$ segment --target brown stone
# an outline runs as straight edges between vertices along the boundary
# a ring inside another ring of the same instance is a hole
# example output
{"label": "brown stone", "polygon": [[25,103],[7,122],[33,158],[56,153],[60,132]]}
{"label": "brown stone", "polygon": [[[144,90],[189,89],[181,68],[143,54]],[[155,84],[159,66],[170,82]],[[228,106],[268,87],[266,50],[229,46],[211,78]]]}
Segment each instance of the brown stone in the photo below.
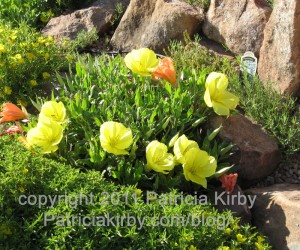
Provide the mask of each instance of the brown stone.
{"label": "brown stone", "polygon": [[272,186],[259,188],[253,188],[245,191],[246,194],[251,195],[255,195],[257,198],[251,211],[255,226],[264,233],[268,237],[271,244],[275,250],[296,250],[300,249],[300,219],[299,215],[300,205],[300,185],[288,184],[277,184]]}
{"label": "brown stone", "polygon": [[300,87],[300,0],[276,0],[274,4],[274,9],[264,31],[264,39],[262,47],[260,51],[260,59],[258,65],[258,73],[261,80],[265,83],[268,81],[281,93],[287,93],[295,95],[299,95]]}
{"label": "brown stone", "polygon": [[158,52],[160,52],[169,45],[169,42],[173,39],[180,40],[184,39],[183,33],[186,32],[191,36],[199,29],[201,23],[204,19],[203,10],[192,6],[184,2],[176,0],[132,0],[129,5],[119,24],[111,40],[111,44],[119,49],[131,51],[129,50],[145,47],[150,48]]}
{"label": "brown stone", "polygon": [[71,39],[75,39],[80,31],[90,31],[95,28],[98,33],[103,33],[107,31],[111,26],[115,10],[115,6],[117,2],[121,2],[124,6],[125,9],[128,4],[128,0],[119,1],[115,0],[110,1],[106,0],[99,0],[90,7],[85,9],[78,10],[68,15],[63,15],[51,19],[46,26],[42,31],[43,34],[53,36],[56,38],[61,38],[63,37]]}
{"label": "brown stone", "polygon": [[275,138],[267,134],[259,125],[255,124],[249,119],[241,115],[232,115],[228,118],[218,116],[212,118],[210,121],[211,126],[215,129],[222,123],[223,127],[220,132],[219,135],[222,139],[231,142],[237,146],[238,150],[234,155],[232,159],[233,163],[239,167],[238,173],[240,179],[247,181],[255,181],[264,178],[273,172],[281,160],[281,155]]}
{"label": "brown stone", "polygon": [[202,28],[205,35],[209,38],[219,43],[227,46],[233,53],[242,54],[246,51],[253,51],[257,57],[263,41],[263,33],[264,29],[272,10],[267,4],[265,5],[258,4],[251,0],[212,0],[208,11],[207,16]]}

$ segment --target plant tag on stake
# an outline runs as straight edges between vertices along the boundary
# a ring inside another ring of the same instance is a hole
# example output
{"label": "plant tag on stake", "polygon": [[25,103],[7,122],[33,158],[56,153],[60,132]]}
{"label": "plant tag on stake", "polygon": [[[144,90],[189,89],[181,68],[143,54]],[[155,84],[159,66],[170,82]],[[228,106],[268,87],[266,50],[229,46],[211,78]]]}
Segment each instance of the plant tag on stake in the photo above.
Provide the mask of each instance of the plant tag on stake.
{"label": "plant tag on stake", "polygon": [[249,74],[253,76],[256,74],[257,66],[257,59],[252,51],[248,51],[244,53],[244,54],[241,58],[241,63],[240,67],[241,71],[245,71]]}

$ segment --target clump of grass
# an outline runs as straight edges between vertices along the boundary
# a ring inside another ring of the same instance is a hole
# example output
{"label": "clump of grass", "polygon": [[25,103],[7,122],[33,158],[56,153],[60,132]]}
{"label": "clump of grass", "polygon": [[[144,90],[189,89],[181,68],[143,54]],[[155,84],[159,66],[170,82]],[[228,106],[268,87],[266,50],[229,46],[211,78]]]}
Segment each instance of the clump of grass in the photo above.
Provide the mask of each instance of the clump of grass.
{"label": "clump of grass", "polygon": [[209,0],[185,0],[186,2],[191,4],[192,5],[197,7],[201,7],[205,9],[203,10],[207,10],[209,8],[210,4],[211,1]]}
{"label": "clump of grass", "polygon": [[288,155],[300,150],[300,123],[295,114],[296,110],[296,101],[293,97],[285,95],[285,96],[279,94],[270,86],[264,87],[261,81],[255,76],[252,81],[243,80],[238,70],[239,60],[231,60],[227,58],[222,58],[211,53],[199,45],[199,36],[193,41],[186,37],[185,45],[180,42],[172,42],[169,48],[168,54],[173,57],[178,70],[182,70],[188,68],[193,68],[197,72],[205,72],[219,71],[228,75],[230,83],[228,87],[240,97],[240,107],[244,110],[245,114],[263,126],[269,133],[277,138],[283,154]]}

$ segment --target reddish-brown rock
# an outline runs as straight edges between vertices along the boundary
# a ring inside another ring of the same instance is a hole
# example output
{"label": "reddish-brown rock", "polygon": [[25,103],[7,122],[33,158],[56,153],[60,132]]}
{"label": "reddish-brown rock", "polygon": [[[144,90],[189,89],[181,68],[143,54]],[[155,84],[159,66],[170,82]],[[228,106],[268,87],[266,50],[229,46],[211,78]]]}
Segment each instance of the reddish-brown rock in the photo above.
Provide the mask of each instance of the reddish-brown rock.
{"label": "reddish-brown rock", "polygon": [[60,38],[64,37],[66,38],[75,39],[80,31],[90,31],[95,28],[98,33],[102,33],[106,32],[109,28],[111,26],[117,2],[121,2],[125,9],[128,4],[128,0],[119,1],[115,0],[98,0],[89,8],[78,10],[68,15],[62,15],[51,19],[42,31],[43,34],[53,36],[56,38]]}
{"label": "reddish-brown rock", "polygon": [[176,0],[131,0],[131,1],[116,30],[111,40],[111,44],[116,47],[123,50],[129,50],[145,47],[150,48],[158,52],[160,52],[169,45],[169,43],[172,39],[181,40],[184,38],[183,33],[186,32],[190,35],[192,35],[200,28],[200,24],[204,19],[203,10],[192,6],[184,2]]}
{"label": "reddish-brown rock", "polygon": [[260,51],[260,59],[258,65],[258,73],[261,80],[265,83],[268,81],[281,93],[289,93],[295,95],[299,95],[300,87],[300,0],[276,0],[274,4],[274,9],[265,29],[263,45]]}
{"label": "reddish-brown rock", "polygon": [[271,244],[275,250],[281,250],[285,249],[296,250],[300,249],[300,219],[299,215],[300,205],[300,185],[286,184],[278,184],[273,186],[258,188],[253,188],[245,191],[245,194],[257,196],[252,209],[251,210],[253,219],[255,226],[267,236]]}
{"label": "reddish-brown rock", "polygon": [[[272,10],[267,4],[256,3],[254,0],[212,0],[208,11],[206,19],[202,28],[205,35],[209,38],[219,43],[227,46],[233,53],[240,54],[246,51],[251,51],[258,55],[263,41],[263,33],[264,29]],[[265,0],[258,2],[267,2]]]}
{"label": "reddish-brown rock", "polygon": [[223,127],[220,132],[219,135],[222,139],[231,142],[237,146],[238,150],[234,155],[232,159],[235,165],[239,166],[238,174],[240,179],[247,181],[255,181],[266,177],[273,172],[278,165],[281,159],[281,155],[275,138],[267,134],[259,125],[255,124],[249,119],[240,115],[232,115],[228,118],[222,117],[213,117],[210,121],[210,123],[213,128],[218,128],[222,122]]}

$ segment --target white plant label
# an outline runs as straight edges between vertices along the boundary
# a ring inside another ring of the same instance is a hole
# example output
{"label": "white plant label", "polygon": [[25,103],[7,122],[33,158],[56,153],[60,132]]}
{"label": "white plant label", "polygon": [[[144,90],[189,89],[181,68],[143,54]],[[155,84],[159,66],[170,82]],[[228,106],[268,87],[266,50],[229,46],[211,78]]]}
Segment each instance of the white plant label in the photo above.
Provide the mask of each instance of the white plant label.
{"label": "white plant label", "polygon": [[257,59],[252,51],[248,51],[244,53],[244,54],[241,58],[241,67],[240,65],[241,71],[245,71],[249,74],[254,75],[256,74],[257,66]]}

